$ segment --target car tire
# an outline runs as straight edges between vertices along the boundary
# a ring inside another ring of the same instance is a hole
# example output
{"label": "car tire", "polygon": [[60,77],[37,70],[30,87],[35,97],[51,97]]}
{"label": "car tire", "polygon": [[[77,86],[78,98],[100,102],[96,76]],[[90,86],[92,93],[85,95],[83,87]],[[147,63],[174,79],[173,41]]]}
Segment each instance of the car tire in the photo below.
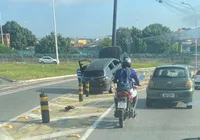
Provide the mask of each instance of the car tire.
{"label": "car tire", "polygon": [[45,64],[45,62],[43,61],[40,63]]}
{"label": "car tire", "polygon": [[114,84],[112,82],[110,88],[109,93],[114,93],[115,92],[114,88]]}
{"label": "car tire", "polygon": [[153,102],[151,101],[153,100],[147,99],[146,100],[146,107],[149,108],[147,107],[152,107]]}
{"label": "car tire", "polygon": [[192,109],[193,106],[191,105],[189,105],[185,108],[190,109]]}
{"label": "car tire", "polygon": [[55,62],[54,60],[53,64],[57,64],[56,60]]}

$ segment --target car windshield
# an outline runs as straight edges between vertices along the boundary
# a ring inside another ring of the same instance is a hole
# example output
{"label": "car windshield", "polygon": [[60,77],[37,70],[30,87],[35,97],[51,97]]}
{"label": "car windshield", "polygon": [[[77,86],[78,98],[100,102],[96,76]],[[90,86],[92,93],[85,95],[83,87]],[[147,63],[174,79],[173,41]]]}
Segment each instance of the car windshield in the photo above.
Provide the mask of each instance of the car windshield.
{"label": "car windshield", "polygon": [[185,69],[183,68],[178,68],[172,67],[168,68],[168,67],[166,68],[157,68],[155,71],[153,76],[156,78],[183,78],[187,77],[187,74]]}

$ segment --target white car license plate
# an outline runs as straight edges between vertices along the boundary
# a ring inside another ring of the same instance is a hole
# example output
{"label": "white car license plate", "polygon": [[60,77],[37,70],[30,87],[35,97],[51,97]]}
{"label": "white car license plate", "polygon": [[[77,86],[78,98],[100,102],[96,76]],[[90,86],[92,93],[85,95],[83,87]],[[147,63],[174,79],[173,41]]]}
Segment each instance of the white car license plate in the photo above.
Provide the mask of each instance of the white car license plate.
{"label": "white car license plate", "polygon": [[127,104],[126,103],[125,101],[119,101],[118,104],[118,108],[122,108],[125,109]]}
{"label": "white car license plate", "polygon": [[163,92],[162,97],[167,98],[175,98],[175,94],[173,93],[164,93]]}

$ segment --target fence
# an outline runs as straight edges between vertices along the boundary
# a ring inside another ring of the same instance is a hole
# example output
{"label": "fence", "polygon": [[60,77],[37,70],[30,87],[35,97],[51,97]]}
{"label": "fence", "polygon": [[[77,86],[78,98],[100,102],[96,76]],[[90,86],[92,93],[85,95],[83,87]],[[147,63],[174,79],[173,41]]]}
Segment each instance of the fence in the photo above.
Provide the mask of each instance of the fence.
{"label": "fence", "polygon": [[[189,63],[194,60],[195,56],[194,55],[184,54],[132,54],[131,57],[134,62],[139,62],[137,63],[144,62],[150,62],[148,63],[157,62],[161,62],[180,63]],[[0,62],[21,62],[34,63],[38,63],[40,57],[41,58],[43,56],[50,56],[54,58],[56,58],[55,54],[40,54],[28,53],[30,54],[22,53],[16,53],[14,54],[0,54]],[[69,54],[59,53],[59,58],[60,62],[64,62],[71,61],[75,60],[76,61],[80,59],[93,59],[98,58],[98,54]]]}

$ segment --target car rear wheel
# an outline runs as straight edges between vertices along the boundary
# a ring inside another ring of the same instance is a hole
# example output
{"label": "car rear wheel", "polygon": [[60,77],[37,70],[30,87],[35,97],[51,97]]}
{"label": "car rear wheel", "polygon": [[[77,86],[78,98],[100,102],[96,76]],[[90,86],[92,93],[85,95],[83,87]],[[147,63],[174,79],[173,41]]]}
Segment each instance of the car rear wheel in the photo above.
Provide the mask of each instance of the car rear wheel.
{"label": "car rear wheel", "polygon": [[192,109],[192,105],[189,105],[185,108],[189,109]]}
{"label": "car rear wheel", "polygon": [[57,64],[56,60],[55,62],[54,60],[53,64]]}
{"label": "car rear wheel", "polygon": [[151,101],[153,100],[147,99],[146,100],[146,107],[152,107],[153,102]]}
{"label": "car rear wheel", "polygon": [[43,61],[40,63],[45,64],[45,62]]}

